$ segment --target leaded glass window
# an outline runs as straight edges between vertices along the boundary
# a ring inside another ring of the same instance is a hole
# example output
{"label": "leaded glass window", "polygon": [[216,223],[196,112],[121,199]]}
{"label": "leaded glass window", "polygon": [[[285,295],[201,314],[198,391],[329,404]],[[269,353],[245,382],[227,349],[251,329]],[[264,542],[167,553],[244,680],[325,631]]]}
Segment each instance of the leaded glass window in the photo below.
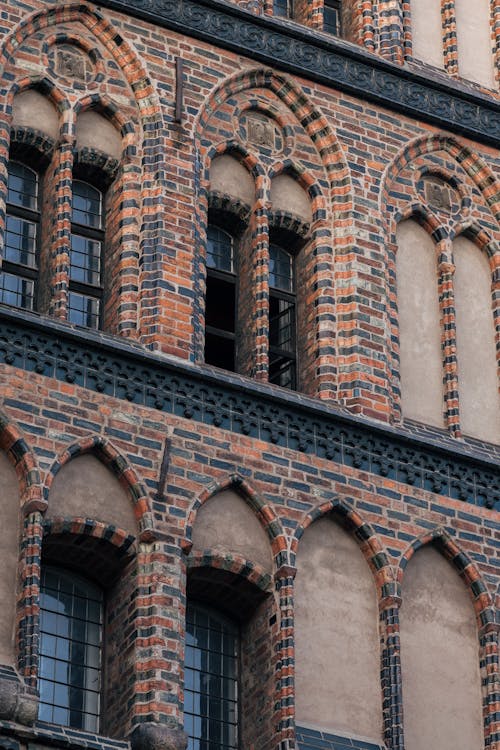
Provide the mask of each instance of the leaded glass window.
{"label": "leaded glass window", "polygon": [[70,322],[91,328],[99,328],[101,321],[102,282],[102,255],[104,242],[103,219],[103,194],[94,187],[82,181],[73,181],[72,229],[70,255],[70,270],[68,316]]}
{"label": "leaded glass window", "polygon": [[239,629],[235,623],[216,611],[194,603],[189,603],[187,607],[186,620],[186,633],[184,711],[185,730],[188,735],[188,750],[238,750],[238,691]]}
{"label": "leaded glass window", "polygon": [[275,244],[270,244],[269,287],[269,381],[293,390],[296,386],[296,306],[294,268],[294,258],[286,250]]}
{"label": "leaded glass window", "polygon": [[72,573],[45,565],[42,570],[40,601],[40,655],[38,688],[40,693],[39,720],[96,732],[99,728],[99,705],[100,699],[103,592],[99,587]]}
{"label": "leaded glass window", "polygon": [[2,268],[0,275],[0,302],[17,307],[30,310],[35,309],[35,287],[38,275],[38,247],[40,226],[39,197],[39,174],[21,162],[10,161],[8,165],[8,174],[5,241]]}

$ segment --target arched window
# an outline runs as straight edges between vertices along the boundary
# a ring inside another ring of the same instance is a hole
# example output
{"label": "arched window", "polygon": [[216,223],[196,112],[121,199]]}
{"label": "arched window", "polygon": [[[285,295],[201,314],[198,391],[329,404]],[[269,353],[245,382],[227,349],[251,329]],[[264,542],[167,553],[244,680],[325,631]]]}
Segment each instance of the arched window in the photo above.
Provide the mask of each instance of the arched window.
{"label": "arched window", "polygon": [[8,183],[6,213],[6,229],[4,254],[0,276],[0,301],[13,306],[29,310],[35,309],[36,305],[35,298],[38,273],[38,248],[40,229],[40,190],[38,173],[19,161],[10,161],[8,167]]}
{"label": "arched window", "polygon": [[99,731],[99,713],[101,678],[101,658],[103,593],[101,589],[89,581],[71,572],[45,565],[42,570],[40,601],[40,644],[39,687],[40,697],[39,716],[40,720],[95,732]]}
{"label": "arched window", "polygon": [[293,256],[279,245],[271,243],[269,249],[270,260],[269,271],[269,381],[290,389],[296,389],[296,306],[294,261]]}
{"label": "arched window", "polygon": [[186,619],[186,631],[184,712],[185,730],[188,735],[188,750],[213,750],[220,748],[227,750],[238,750],[238,690],[239,668],[239,628],[237,624],[215,610],[191,601],[187,606]]}
{"label": "arched window", "polygon": [[232,235],[214,225],[209,225],[207,229],[207,268],[205,322],[206,327],[205,336],[205,361],[209,364],[215,365],[231,371],[235,371],[236,325],[236,283],[234,249],[234,241]]}
{"label": "arched window", "polygon": [[70,257],[68,316],[69,322],[95,329],[101,328],[102,282],[102,258],[104,242],[103,195],[99,190],[85,182],[74,180],[73,185],[72,226]]}

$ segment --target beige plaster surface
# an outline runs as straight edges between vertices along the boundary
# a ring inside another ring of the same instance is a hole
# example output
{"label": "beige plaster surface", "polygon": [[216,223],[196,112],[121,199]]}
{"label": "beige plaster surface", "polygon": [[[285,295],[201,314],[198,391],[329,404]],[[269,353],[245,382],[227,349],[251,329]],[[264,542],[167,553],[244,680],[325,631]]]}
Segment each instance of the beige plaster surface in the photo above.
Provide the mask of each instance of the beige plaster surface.
{"label": "beige plaster surface", "polygon": [[494,321],[492,307],[492,278],[487,255],[465,237],[459,237],[454,243],[455,276],[454,281],[456,317],[457,350],[460,414],[462,433],[500,444],[500,397],[496,355]]}
{"label": "beige plaster surface", "polygon": [[436,549],[429,547],[418,551],[410,561],[404,575],[402,590],[402,604],[400,613],[405,742],[405,750],[482,750],[484,746],[482,722],[481,685],[479,666],[479,646],[473,606],[466,588],[458,574]]}
{"label": "beige plaster surface", "polygon": [[272,180],[271,187],[271,202],[273,211],[281,210],[298,217],[307,222],[312,222],[312,210],[310,201],[308,196],[302,187],[293,178],[285,174],[278,176]]}
{"label": "beige plaster surface", "polygon": [[411,0],[410,4],[411,12],[411,24],[413,51],[412,53],[414,58],[425,62],[440,68],[444,68],[443,45],[442,38],[443,34],[442,29],[441,0]]}
{"label": "beige plaster surface", "polygon": [[457,42],[459,74],[465,78],[491,88],[495,87],[494,70],[493,44],[491,37],[490,0],[466,0],[455,0],[455,8],[457,31]]}
{"label": "beige plaster surface", "polygon": [[80,150],[86,147],[95,149],[120,160],[122,151],[121,135],[111,122],[99,113],[89,109],[78,116],[76,124],[76,137],[77,149]]}
{"label": "beige plaster surface", "polygon": [[14,98],[13,107],[13,127],[27,127],[34,128],[46,134],[56,140],[59,134],[59,119],[57,111],[47,97],[34,90],[27,90],[19,94]]}
{"label": "beige plaster surface", "polygon": [[397,232],[398,247],[396,260],[398,317],[399,323],[401,401],[403,416],[444,428],[443,407],[443,370],[441,344],[441,330],[435,246],[427,232],[415,221],[411,220],[400,223]]}
{"label": "beige plaster surface", "polygon": [[219,192],[240,200],[253,207],[255,191],[253,178],[244,166],[234,158],[228,155],[223,155],[213,160],[210,167],[210,190]]}
{"label": "beige plaster surface", "polygon": [[19,557],[19,489],[17,477],[15,471],[4,452],[0,450],[0,483],[1,491],[0,514],[0,547],[2,555],[2,574],[0,578],[0,598],[2,613],[0,620],[0,664],[14,666],[15,662],[14,636],[15,628],[17,562]]}
{"label": "beige plaster surface", "polygon": [[354,539],[330,518],[324,518],[312,524],[305,532],[299,543],[295,586],[296,700],[296,717],[299,724],[322,726],[330,731],[368,737],[376,742],[382,739],[382,712],[380,682],[380,653],[377,604],[374,580],[367,563]]}
{"label": "beige plaster surface", "polygon": [[108,524],[113,524],[132,534],[137,534],[137,526],[134,515],[132,500],[109,469],[93,455],[85,454],[66,463],[56,475],[49,494],[47,517],[79,517],[90,518]]}
{"label": "beige plaster surface", "polygon": [[215,548],[239,554],[247,560],[260,564],[268,573],[272,573],[272,555],[269,537],[253,511],[244,500],[238,494],[231,490],[226,490],[207,500],[200,508],[197,514],[193,529],[193,550],[201,551],[206,549]]}

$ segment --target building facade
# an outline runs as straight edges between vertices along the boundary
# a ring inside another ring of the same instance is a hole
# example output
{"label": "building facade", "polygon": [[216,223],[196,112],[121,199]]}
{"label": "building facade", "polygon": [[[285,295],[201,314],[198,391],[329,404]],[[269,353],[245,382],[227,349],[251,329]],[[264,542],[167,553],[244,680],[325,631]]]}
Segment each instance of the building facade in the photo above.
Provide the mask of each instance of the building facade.
{"label": "building facade", "polygon": [[0,636],[0,746],[6,750],[289,750],[500,750],[499,594],[500,124],[499,102],[500,2],[455,0],[105,0],[99,3],[44,0],[0,0],[0,538],[2,553]]}

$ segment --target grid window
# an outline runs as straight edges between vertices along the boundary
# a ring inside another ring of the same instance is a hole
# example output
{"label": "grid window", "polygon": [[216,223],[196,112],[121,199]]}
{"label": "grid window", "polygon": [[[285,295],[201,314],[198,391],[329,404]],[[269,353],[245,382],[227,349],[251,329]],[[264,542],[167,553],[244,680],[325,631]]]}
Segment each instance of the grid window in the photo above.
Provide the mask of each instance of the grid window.
{"label": "grid window", "polygon": [[72,229],[70,259],[70,271],[68,311],[68,320],[75,324],[91,328],[99,328],[101,323],[102,273],[102,251],[104,243],[103,220],[103,197],[101,192],[85,182],[73,181]]}
{"label": "grid window", "polygon": [[40,216],[39,211],[39,179],[37,173],[22,163],[11,161],[8,166],[8,174],[5,241],[2,268],[0,275],[0,302],[17,307],[32,310],[35,306],[35,286],[38,270],[38,243]]}
{"label": "grid window", "polygon": [[42,570],[40,601],[40,656],[38,688],[40,693],[39,720],[96,732],[99,727],[99,715],[103,597],[102,590],[88,581],[68,572],[45,566]]}
{"label": "grid window", "polygon": [[233,238],[230,234],[216,226],[210,224],[207,229],[207,268],[205,314],[205,362],[231,371],[235,371],[236,319],[236,277],[234,273],[234,245]]}
{"label": "grid window", "polygon": [[186,620],[186,635],[184,708],[185,730],[188,735],[188,750],[238,750],[238,675],[239,633],[237,625],[217,612],[197,604],[189,603],[187,607]]}
{"label": "grid window", "polygon": [[273,0],[273,15],[276,16],[288,18],[293,18],[293,0]]}
{"label": "grid window", "polygon": [[341,4],[340,0],[324,0],[323,21],[323,30],[328,33],[339,36],[341,35]]}
{"label": "grid window", "polygon": [[296,389],[296,307],[294,271],[294,261],[292,255],[276,244],[270,244],[269,288],[269,382],[291,389]]}

